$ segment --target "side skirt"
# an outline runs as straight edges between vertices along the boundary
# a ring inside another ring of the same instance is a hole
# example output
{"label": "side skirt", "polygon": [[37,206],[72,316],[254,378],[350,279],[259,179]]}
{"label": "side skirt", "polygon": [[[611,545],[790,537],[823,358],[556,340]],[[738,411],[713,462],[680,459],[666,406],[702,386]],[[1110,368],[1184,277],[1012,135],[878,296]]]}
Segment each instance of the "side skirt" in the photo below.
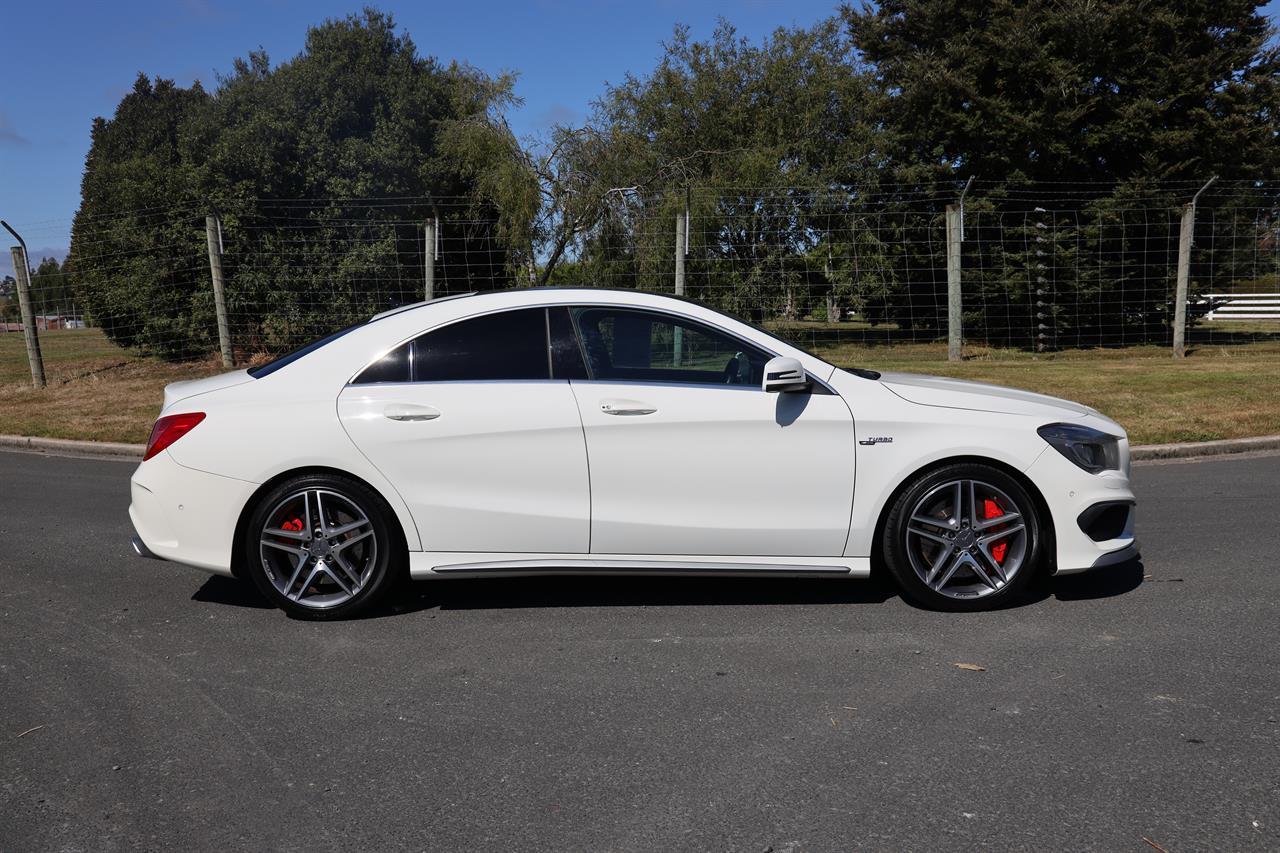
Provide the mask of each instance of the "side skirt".
{"label": "side skirt", "polygon": [[476,577],[591,574],[602,575],[780,576],[801,577],[846,577],[865,578],[870,576],[870,558],[834,557],[830,558],[680,555],[676,556],[633,555],[529,554],[450,552],[410,552],[410,575],[415,579],[439,577]]}

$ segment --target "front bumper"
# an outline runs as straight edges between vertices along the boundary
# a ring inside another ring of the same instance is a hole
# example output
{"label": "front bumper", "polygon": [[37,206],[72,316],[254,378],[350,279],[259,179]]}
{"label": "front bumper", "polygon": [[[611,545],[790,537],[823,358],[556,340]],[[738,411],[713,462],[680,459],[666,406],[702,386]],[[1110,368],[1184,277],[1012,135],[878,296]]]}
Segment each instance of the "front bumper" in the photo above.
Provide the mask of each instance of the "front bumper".
{"label": "front bumper", "polygon": [[134,548],[140,556],[172,561],[230,577],[235,528],[241,511],[257,487],[252,483],[196,470],[179,465],[166,451],[140,464],[131,478],[131,502],[129,513],[135,531]]}
{"label": "front bumper", "polygon": [[[1048,505],[1053,522],[1056,543],[1055,574],[1070,574],[1123,562],[1137,555],[1138,545],[1135,533],[1136,501],[1129,478],[1128,442],[1122,445],[1122,470],[1090,474],[1080,469],[1052,448],[1047,448],[1026,472],[1040,490]],[[1129,504],[1127,517],[1117,535],[1097,542],[1081,528],[1081,516],[1097,504]]]}

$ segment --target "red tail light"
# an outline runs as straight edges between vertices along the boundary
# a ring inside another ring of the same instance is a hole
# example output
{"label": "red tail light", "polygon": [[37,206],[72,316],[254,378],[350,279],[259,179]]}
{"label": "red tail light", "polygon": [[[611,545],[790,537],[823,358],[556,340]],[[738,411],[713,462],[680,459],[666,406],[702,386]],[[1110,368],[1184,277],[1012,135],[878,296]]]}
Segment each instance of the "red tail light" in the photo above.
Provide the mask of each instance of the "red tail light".
{"label": "red tail light", "polygon": [[142,461],[148,460],[161,452],[185,435],[205,418],[205,412],[195,412],[161,417],[155,423],[151,432]]}

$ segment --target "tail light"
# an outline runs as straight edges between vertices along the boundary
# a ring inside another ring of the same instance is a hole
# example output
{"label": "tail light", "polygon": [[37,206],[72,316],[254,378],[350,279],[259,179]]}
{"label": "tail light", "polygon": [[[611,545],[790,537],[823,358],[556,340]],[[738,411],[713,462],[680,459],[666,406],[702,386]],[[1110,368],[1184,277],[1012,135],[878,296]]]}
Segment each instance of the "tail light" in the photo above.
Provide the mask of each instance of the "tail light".
{"label": "tail light", "polygon": [[145,461],[160,453],[186,434],[207,417],[204,412],[196,412],[161,417],[155,423],[149,437],[143,459]]}

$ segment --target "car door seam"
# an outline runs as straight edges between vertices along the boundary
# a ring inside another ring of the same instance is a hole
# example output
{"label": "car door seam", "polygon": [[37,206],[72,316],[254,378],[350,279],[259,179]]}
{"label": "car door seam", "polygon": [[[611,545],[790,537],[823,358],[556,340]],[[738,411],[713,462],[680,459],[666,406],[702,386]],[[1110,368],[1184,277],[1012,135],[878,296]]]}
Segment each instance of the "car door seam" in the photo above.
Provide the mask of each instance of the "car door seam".
{"label": "car door seam", "polygon": [[593,530],[593,521],[594,505],[592,491],[591,464],[589,447],[584,420],[581,409],[581,402],[574,387],[574,380],[567,380],[579,417],[580,428],[582,432],[584,456],[586,466],[588,497],[587,529],[588,537],[586,554],[591,554]]}

